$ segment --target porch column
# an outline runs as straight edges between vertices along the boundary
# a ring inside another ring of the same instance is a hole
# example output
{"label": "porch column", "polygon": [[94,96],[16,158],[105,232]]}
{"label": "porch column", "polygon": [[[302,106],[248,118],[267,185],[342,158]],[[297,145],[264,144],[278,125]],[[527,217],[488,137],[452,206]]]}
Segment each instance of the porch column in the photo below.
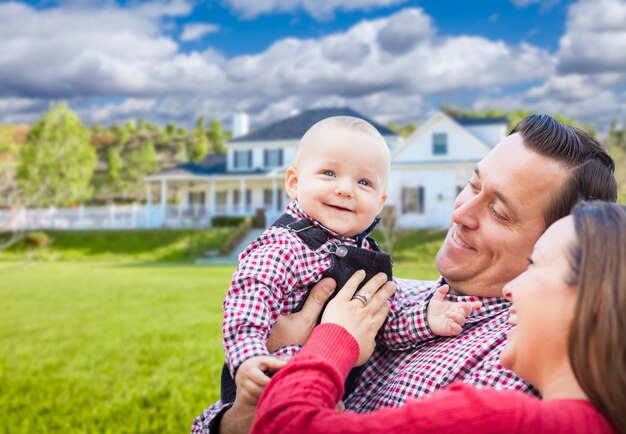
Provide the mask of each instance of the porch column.
{"label": "porch column", "polygon": [[245,190],[246,184],[245,179],[241,179],[240,182],[240,196],[239,211],[241,215],[243,215],[245,210],[245,203],[246,199],[245,194]]}
{"label": "porch column", "polygon": [[160,202],[161,220],[161,226],[165,221],[166,216],[167,194],[167,183],[165,179],[164,179],[162,180],[161,181],[161,198]]}
{"label": "porch column", "polygon": [[277,183],[276,178],[272,179],[272,197],[271,210],[270,210],[272,214],[276,212],[277,208]]}
{"label": "porch column", "polygon": [[149,207],[153,206],[152,205],[152,191],[150,182],[147,182],[146,185],[146,205]]}
{"label": "porch column", "polygon": [[209,214],[211,217],[215,215],[216,209],[215,198],[216,200],[216,191],[215,180],[212,180],[210,184],[210,191],[208,199],[209,209]]}

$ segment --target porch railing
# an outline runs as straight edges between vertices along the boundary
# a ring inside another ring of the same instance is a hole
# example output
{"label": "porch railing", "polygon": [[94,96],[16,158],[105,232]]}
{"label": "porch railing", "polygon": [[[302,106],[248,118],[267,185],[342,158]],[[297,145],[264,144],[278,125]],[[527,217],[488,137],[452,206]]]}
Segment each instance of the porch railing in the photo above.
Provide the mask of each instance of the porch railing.
{"label": "porch railing", "polygon": [[[72,230],[131,229],[154,228],[189,228],[210,227],[212,217],[216,215],[241,216],[250,216],[254,214],[254,210],[247,208],[243,212],[224,206],[217,206],[213,214],[206,205],[170,205],[164,206],[156,205],[127,205],[123,206],[112,205],[99,207],[51,208],[0,210],[0,230],[10,230],[8,231],[43,229]],[[266,210],[268,223],[272,221],[281,213]]]}

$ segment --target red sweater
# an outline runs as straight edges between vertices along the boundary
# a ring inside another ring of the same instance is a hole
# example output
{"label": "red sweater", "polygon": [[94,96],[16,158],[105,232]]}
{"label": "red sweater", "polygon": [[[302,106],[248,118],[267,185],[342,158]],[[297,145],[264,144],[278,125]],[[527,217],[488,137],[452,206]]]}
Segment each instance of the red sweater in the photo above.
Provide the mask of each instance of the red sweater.
{"label": "red sweater", "polygon": [[344,380],[358,358],[359,351],[357,341],[342,327],[331,324],[324,324],[316,328],[302,351],[284,368],[276,374],[264,392],[258,404],[252,433],[298,433],[487,433],[616,433],[611,424],[586,400],[564,400],[542,401],[519,392],[488,389],[477,389],[464,384],[452,385],[422,400],[409,400],[403,407],[382,409],[368,414],[340,413],[333,409],[342,396]]}

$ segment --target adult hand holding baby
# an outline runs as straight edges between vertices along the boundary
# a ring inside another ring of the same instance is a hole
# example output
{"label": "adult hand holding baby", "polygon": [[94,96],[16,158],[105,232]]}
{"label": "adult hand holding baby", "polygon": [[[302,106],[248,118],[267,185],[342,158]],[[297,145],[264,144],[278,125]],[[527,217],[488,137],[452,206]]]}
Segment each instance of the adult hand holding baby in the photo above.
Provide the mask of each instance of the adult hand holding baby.
{"label": "adult hand holding baby", "polygon": [[357,291],[358,286],[364,279],[366,274],[363,270],[359,270],[352,276],[327,306],[323,314],[321,323],[334,323],[346,329],[358,342],[360,353],[356,366],[363,365],[370,357],[374,349],[375,344],[374,339],[378,331],[384,322],[390,309],[389,303],[387,301],[395,291],[396,287],[394,281],[388,281],[386,273],[379,273],[367,282],[361,289]]}

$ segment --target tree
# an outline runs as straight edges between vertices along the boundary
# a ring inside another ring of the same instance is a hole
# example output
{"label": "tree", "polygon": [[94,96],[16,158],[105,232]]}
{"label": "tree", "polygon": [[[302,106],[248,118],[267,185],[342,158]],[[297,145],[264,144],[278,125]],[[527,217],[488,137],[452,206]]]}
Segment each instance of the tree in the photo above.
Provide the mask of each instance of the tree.
{"label": "tree", "polygon": [[391,255],[393,252],[394,245],[397,237],[396,225],[397,223],[397,212],[395,206],[385,206],[382,211],[380,215],[381,219],[378,229],[382,233],[384,238],[383,242],[385,251]]}
{"label": "tree", "polygon": [[[44,206],[53,205],[69,205],[89,199],[93,193],[90,183],[97,160],[96,153],[90,142],[90,132],[82,123],[79,117],[71,111],[65,103],[51,104],[50,109],[34,124],[27,136],[27,140],[21,150],[21,162],[18,168],[18,181],[25,197],[33,200],[36,204]],[[46,187],[41,192],[41,185]]]}
{"label": "tree", "polygon": [[625,134],[626,128],[621,128],[618,126],[617,119],[614,118],[611,123],[611,124],[607,139],[607,144],[616,146],[626,150],[626,139]]}
{"label": "tree", "polygon": [[388,125],[388,128],[400,136],[405,138],[409,136],[416,130],[417,126],[414,122],[409,122],[403,126],[401,126],[393,121],[392,123]]}
{"label": "tree", "polygon": [[210,121],[209,131],[207,132],[207,136],[215,153],[226,153],[227,151],[225,147],[225,135],[221,124],[219,120],[214,119]]}
{"label": "tree", "polygon": [[119,146],[108,146],[106,153],[107,171],[107,179],[111,185],[117,184],[120,179],[122,167],[123,167],[123,161],[120,155]]}
{"label": "tree", "polygon": [[207,154],[209,150],[209,142],[203,130],[202,131],[196,130],[193,134],[191,138],[189,154],[190,159],[195,163],[200,162]]}
{"label": "tree", "polygon": [[139,149],[139,157],[140,167],[144,174],[147,174],[155,170],[156,166],[156,152],[152,140],[145,140],[141,145]]}

